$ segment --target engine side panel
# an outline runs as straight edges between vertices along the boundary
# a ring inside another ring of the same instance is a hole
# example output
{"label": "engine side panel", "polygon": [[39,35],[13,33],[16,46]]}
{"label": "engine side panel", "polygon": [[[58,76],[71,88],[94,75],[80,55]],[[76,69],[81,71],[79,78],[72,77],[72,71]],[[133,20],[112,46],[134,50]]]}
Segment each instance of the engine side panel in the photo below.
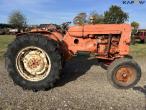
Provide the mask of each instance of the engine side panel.
{"label": "engine side panel", "polygon": [[131,32],[131,26],[127,24],[102,24],[100,25],[88,25],[82,26],[83,28],[83,30],[80,26],[80,31],[79,33],[78,27],[71,27],[68,32],[65,36],[63,40],[67,47],[70,52],[70,53],[75,54],[79,51],[81,51],[93,53],[97,54],[97,57],[111,58],[118,57],[126,55],[128,55],[129,51],[130,38]]}
{"label": "engine side panel", "polygon": [[73,54],[77,53],[79,51],[87,51],[96,52],[97,48],[96,45],[97,47],[97,40],[95,39],[88,38],[84,39],[80,37],[81,38],[78,38],[74,37],[69,35],[71,34],[66,34],[66,35],[63,40],[65,44],[66,44],[69,51]]}

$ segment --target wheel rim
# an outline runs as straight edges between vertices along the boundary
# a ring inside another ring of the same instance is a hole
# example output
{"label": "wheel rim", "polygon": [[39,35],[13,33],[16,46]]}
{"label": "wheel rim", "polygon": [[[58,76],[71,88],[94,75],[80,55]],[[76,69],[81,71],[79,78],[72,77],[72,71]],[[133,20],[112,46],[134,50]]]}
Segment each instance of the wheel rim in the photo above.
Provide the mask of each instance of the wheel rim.
{"label": "wheel rim", "polygon": [[16,67],[20,75],[25,79],[29,81],[40,81],[44,79],[49,75],[51,68],[51,62],[50,58],[46,52],[40,48],[32,46],[30,46],[25,48],[24,48],[18,52],[16,59]]}
{"label": "wheel rim", "polygon": [[127,66],[123,67],[120,67],[117,71],[115,75],[116,81],[117,83],[123,86],[127,86],[132,84],[136,79],[136,70],[132,67]]}

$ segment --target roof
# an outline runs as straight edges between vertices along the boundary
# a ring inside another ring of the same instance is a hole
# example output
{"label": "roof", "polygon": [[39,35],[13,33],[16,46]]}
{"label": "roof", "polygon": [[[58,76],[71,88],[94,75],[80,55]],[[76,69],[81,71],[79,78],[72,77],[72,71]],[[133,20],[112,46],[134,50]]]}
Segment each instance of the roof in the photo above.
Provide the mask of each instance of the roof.
{"label": "roof", "polygon": [[138,31],[146,31],[146,29],[138,29]]}

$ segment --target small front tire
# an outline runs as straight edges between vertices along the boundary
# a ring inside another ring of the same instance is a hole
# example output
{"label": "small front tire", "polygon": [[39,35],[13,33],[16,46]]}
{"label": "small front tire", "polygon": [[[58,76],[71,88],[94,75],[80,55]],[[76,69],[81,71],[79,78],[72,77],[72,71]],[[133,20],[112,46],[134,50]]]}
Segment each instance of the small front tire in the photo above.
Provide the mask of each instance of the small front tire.
{"label": "small front tire", "polygon": [[108,67],[108,76],[107,74],[109,82],[115,87],[117,88],[124,89],[132,88],[133,86],[137,84],[141,77],[141,69],[139,65],[132,59],[125,58],[121,58],[116,60]]}

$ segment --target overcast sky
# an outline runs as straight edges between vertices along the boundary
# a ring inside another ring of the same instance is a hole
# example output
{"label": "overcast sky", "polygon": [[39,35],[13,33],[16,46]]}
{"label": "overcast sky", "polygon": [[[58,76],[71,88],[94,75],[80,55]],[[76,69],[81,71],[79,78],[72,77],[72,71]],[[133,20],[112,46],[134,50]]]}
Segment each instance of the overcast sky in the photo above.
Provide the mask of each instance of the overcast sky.
{"label": "overcast sky", "polygon": [[132,21],[137,21],[139,22],[141,26],[139,27],[144,28],[146,28],[146,3],[142,5],[138,4],[134,4],[132,5],[128,4],[126,5],[122,3],[122,0],[0,0],[0,23],[7,23],[8,19],[8,17],[13,10],[20,10],[27,18],[28,23],[31,24],[51,23],[54,23],[61,24],[62,22],[71,21],[77,13],[81,12],[85,12],[88,14],[93,11],[96,10],[99,14],[103,14],[105,12],[104,11],[108,10],[111,5],[116,5],[121,6],[124,11],[128,13],[129,13],[130,19],[129,18],[129,23]]}

